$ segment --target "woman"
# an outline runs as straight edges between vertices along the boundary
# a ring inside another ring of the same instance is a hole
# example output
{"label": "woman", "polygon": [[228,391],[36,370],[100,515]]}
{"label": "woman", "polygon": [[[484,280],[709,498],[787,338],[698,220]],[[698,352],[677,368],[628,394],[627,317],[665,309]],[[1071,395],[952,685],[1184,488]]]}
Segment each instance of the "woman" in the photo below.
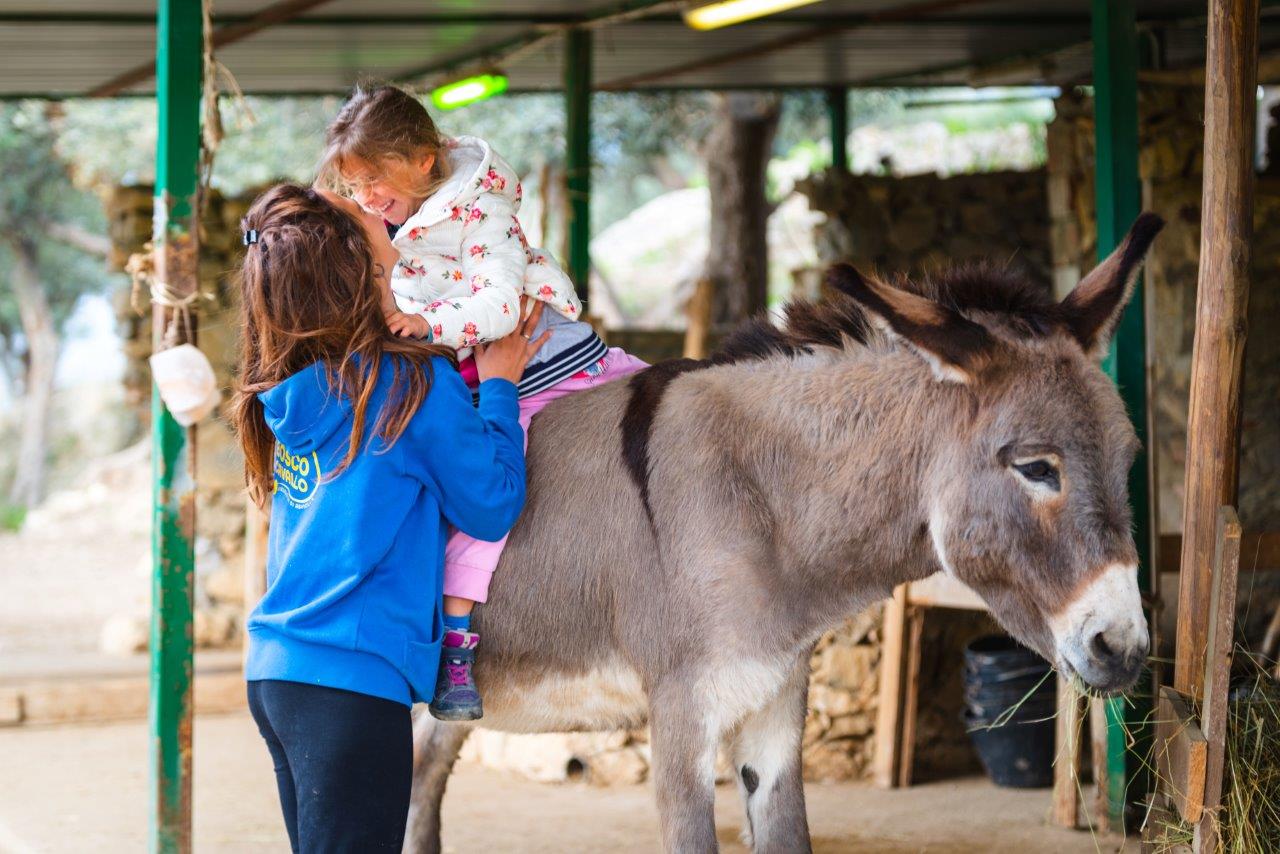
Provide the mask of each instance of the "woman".
{"label": "woman", "polygon": [[444,548],[449,524],[483,540],[504,537],[524,503],[524,459],[515,383],[544,339],[527,340],[539,316],[536,308],[511,335],[477,352],[481,399],[476,409],[450,349],[395,338],[384,319],[376,268],[364,224],[314,190],[285,184],[264,193],[244,219],[246,254],[242,271],[243,355],[233,415],[245,457],[250,497],[271,511],[267,593],[248,620],[249,652],[246,664],[250,708],[274,761],[282,808],[293,851],[400,851],[409,802],[412,764],[411,703],[432,697],[443,635],[441,609]]}

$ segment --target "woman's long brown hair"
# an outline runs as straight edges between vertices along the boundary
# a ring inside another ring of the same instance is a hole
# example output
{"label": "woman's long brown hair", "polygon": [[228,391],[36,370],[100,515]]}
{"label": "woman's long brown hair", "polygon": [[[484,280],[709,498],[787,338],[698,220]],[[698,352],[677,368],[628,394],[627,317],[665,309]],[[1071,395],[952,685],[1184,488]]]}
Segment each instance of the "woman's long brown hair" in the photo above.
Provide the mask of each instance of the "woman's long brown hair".
{"label": "woman's long brown hair", "polygon": [[317,361],[325,367],[331,393],[352,403],[352,426],[344,458],[328,477],[335,477],[354,461],[364,446],[369,404],[383,368],[383,356],[390,353],[393,374],[390,387],[372,431],[388,449],[402,434],[430,390],[430,358],[438,354],[457,361],[453,349],[396,338],[390,332],[382,312],[374,256],[360,224],[311,189],[281,183],[258,198],[241,223],[245,231],[256,231],[256,240],[247,247],[241,274],[242,331],[240,373],[234,392],[232,420],[244,451],[249,495],[261,507],[265,507],[273,488],[272,468],[275,438],[264,419],[263,403],[256,396]]}

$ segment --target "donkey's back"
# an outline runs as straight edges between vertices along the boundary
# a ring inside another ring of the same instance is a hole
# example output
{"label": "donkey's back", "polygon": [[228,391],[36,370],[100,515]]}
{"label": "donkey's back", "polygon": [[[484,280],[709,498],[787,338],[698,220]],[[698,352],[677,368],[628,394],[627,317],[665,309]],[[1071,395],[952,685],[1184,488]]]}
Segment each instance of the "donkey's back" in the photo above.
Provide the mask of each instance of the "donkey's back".
{"label": "donkey's back", "polygon": [[622,459],[619,422],[630,393],[626,379],[554,402],[536,416],[529,432],[527,504],[510,537],[490,588],[489,602],[477,610],[476,625],[484,643],[476,674],[485,698],[485,727],[515,731],[555,731],[614,728],[642,723],[645,709],[641,675],[627,649],[637,626],[656,626],[660,623],[663,577],[655,558],[652,533],[636,489],[628,481]]}

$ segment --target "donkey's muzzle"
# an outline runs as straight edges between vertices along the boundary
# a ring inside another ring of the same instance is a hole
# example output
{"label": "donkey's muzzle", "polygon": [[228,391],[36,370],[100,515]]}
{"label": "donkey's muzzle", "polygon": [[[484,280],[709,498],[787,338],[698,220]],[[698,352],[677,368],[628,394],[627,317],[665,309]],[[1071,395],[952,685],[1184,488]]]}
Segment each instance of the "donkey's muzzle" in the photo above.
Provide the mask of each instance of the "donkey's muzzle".
{"label": "donkey's muzzle", "polygon": [[1104,692],[1122,691],[1130,687],[1137,681],[1149,652],[1149,637],[1146,630],[1139,632],[1113,630],[1097,630],[1088,641],[1088,663],[1080,674],[1093,689]]}
{"label": "donkey's muzzle", "polygon": [[1080,592],[1077,598],[1050,619],[1060,666],[1076,674],[1093,690],[1109,693],[1126,690],[1136,682],[1145,663],[1149,649],[1149,634],[1137,586],[1136,566],[1115,564],[1108,567]]}

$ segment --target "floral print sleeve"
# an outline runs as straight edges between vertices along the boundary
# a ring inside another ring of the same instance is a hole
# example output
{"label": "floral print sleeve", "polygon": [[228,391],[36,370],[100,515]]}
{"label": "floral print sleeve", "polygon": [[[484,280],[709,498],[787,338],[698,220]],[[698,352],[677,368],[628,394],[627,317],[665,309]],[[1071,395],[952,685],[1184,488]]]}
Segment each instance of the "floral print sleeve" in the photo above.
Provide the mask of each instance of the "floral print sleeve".
{"label": "floral print sleeve", "polygon": [[422,316],[430,323],[433,341],[463,350],[504,337],[517,327],[521,294],[541,301],[567,318],[578,319],[583,311],[570,280],[554,259],[538,248],[529,245],[517,218],[521,194],[518,179],[508,165],[481,141],[468,142],[474,158],[439,198],[428,199],[411,221],[393,239],[401,258],[392,275],[391,287],[400,310]]}
{"label": "floral print sleeve", "polygon": [[508,230],[515,222],[515,210],[510,200],[497,193],[483,193],[472,202],[455,208],[449,217],[452,223],[461,223],[463,230],[461,253],[456,266],[451,264],[442,274],[452,278],[447,284],[467,284],[471,295],[435,301],[427,306],[423,314],[431,325],[434,341],[460,349],[501,338],[515,330],[518,319],[518,307],[528,261],[525,250],[519,241],[507,237]]}

